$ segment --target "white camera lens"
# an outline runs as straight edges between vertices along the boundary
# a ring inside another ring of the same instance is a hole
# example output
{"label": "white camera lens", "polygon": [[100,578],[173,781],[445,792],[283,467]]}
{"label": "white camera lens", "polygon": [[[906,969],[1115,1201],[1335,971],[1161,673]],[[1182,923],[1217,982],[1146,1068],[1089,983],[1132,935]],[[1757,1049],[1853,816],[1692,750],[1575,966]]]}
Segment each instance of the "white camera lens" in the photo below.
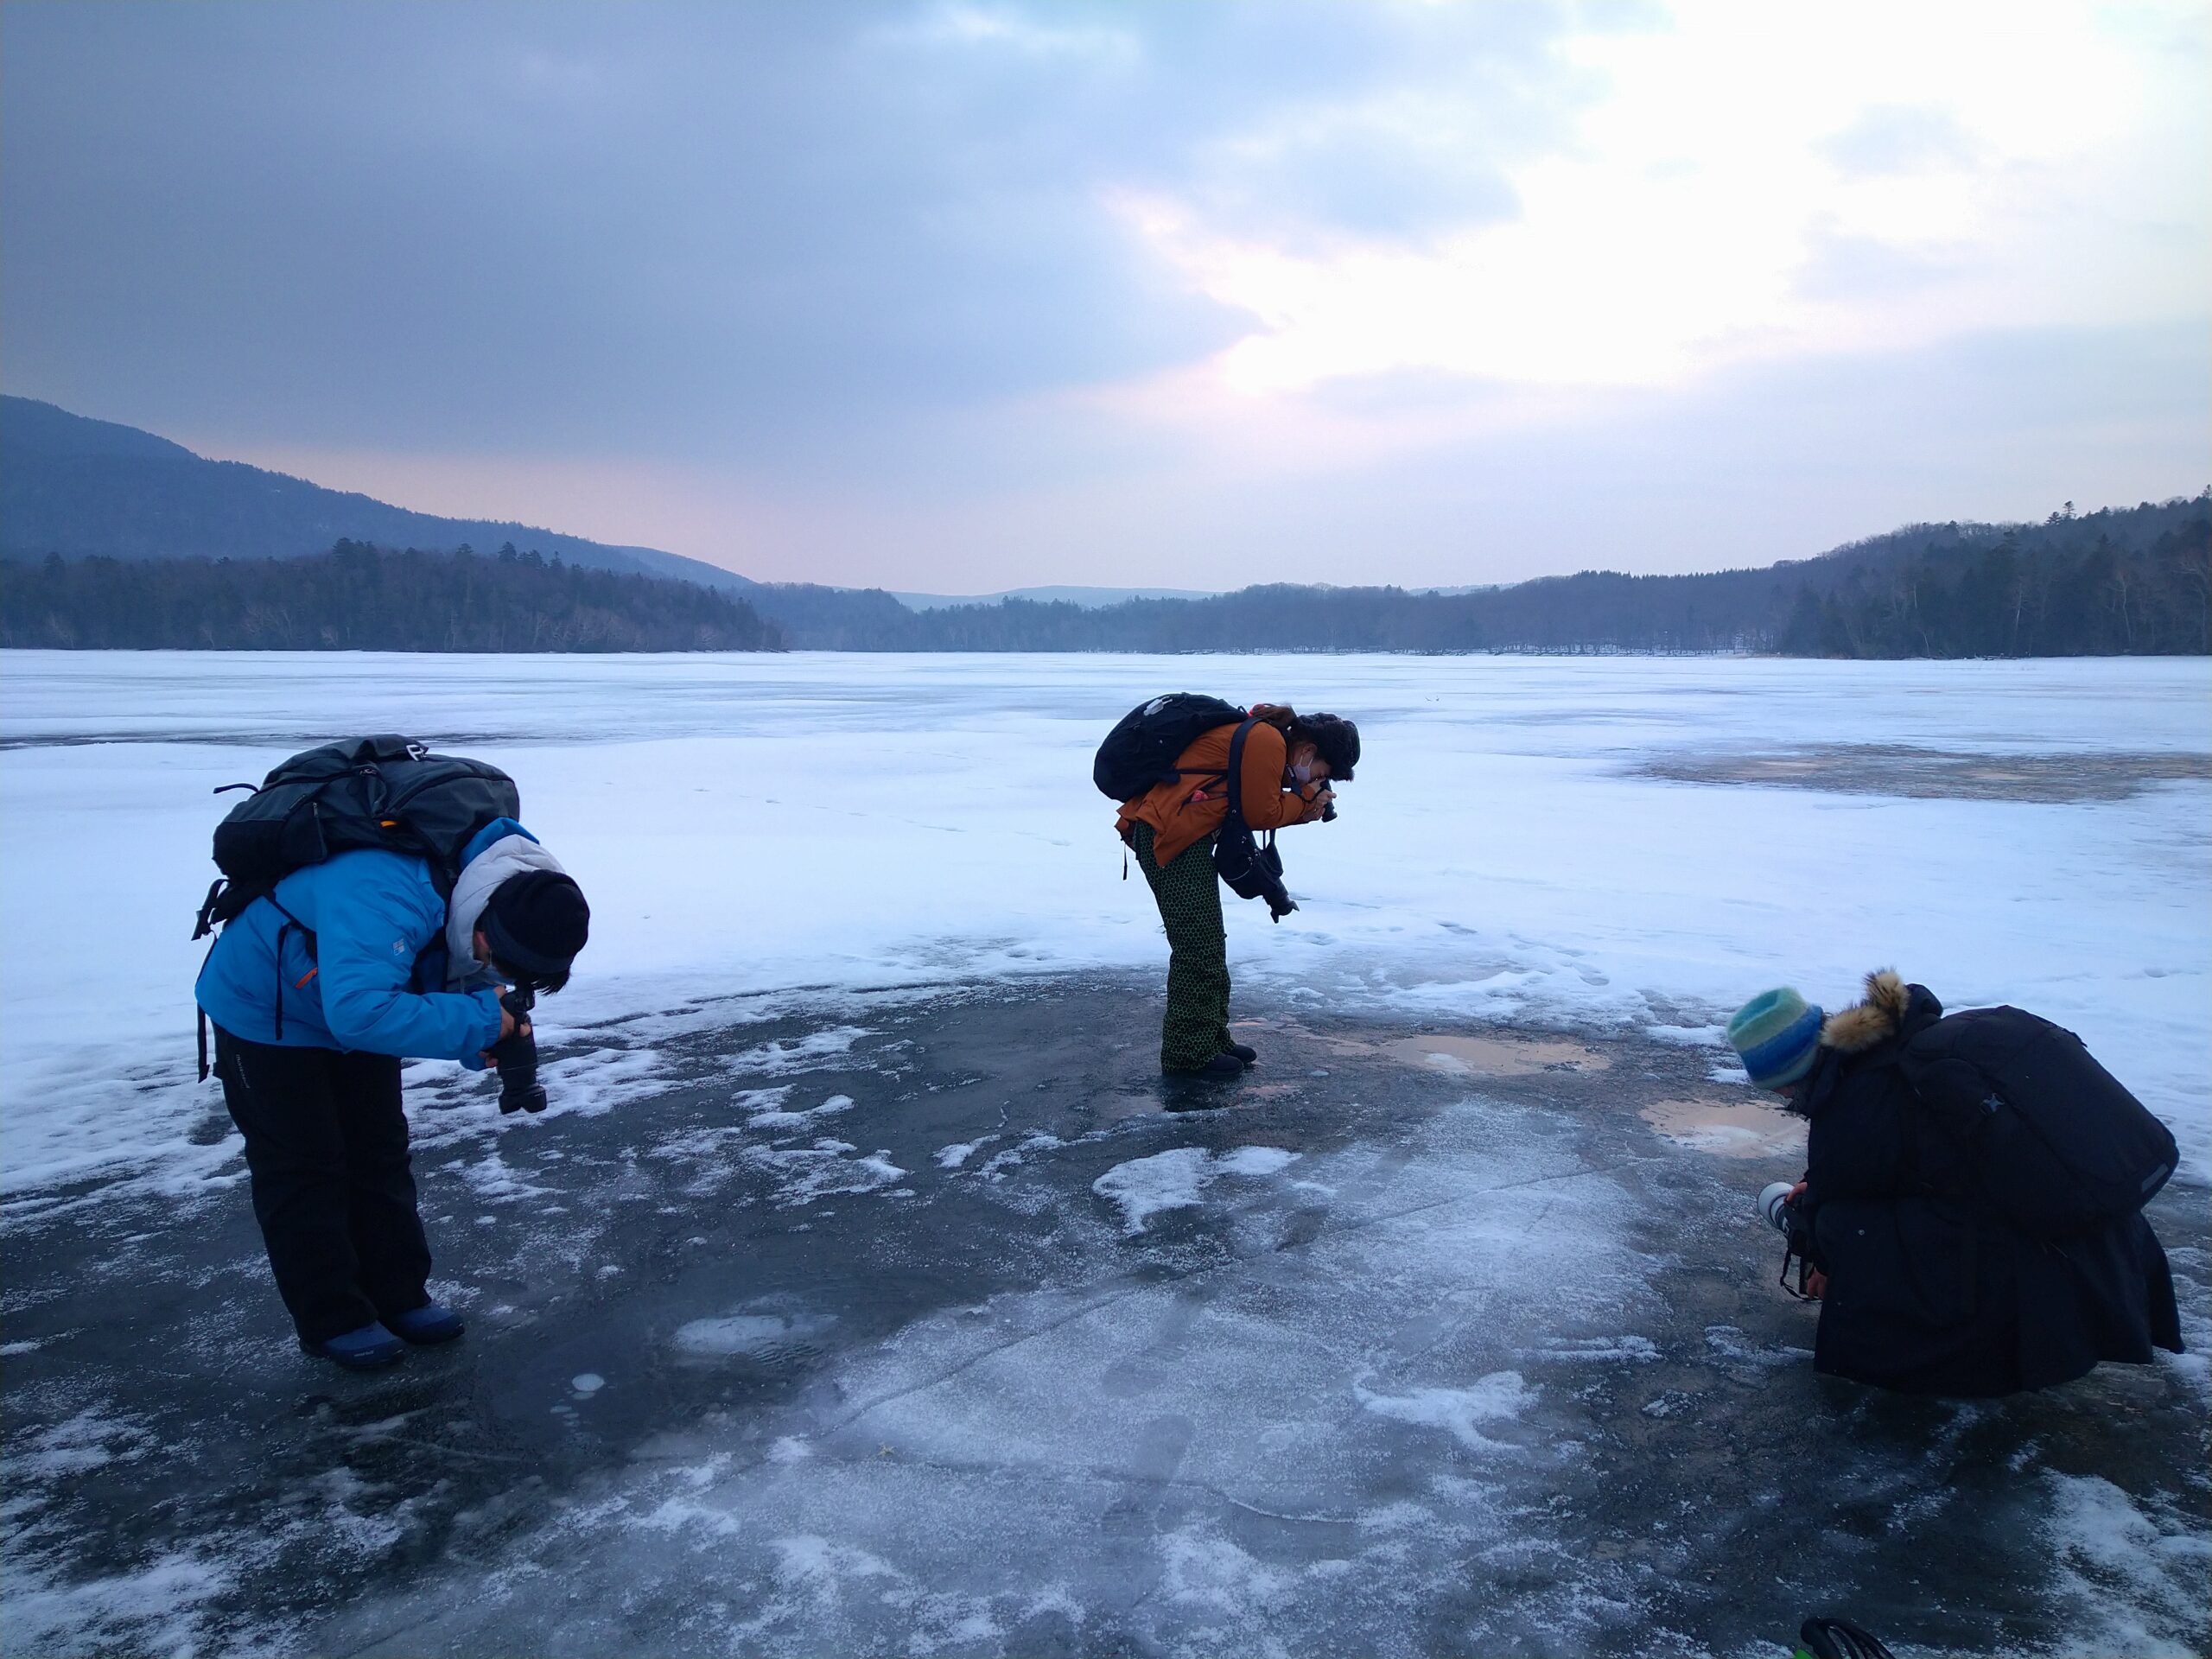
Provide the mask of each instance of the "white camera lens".
{"label": "white camera lens", "polygon": [[1758,1212],[1768,1224],[1785,1233],[1789,1230],[1788,1222],[1783,1211],[1783,1207],[1794,1188],[1794,1182],[1777,1181],[1762,1189],[1757,1202]]}

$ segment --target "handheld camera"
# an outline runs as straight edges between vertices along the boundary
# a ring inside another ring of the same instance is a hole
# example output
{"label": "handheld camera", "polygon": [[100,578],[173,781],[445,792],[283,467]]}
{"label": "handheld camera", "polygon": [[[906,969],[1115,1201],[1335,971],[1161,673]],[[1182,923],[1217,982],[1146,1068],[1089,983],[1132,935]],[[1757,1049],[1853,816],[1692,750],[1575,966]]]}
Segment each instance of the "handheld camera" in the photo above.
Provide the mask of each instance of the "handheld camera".
{"label": "handheld camera", "polygon": [[[1812,1293],[1811,1278],[1814,1269],[1805,1219],[1792,1198],[1796,1184],[1778,1180],[1770,1184],[1760,1192],[1755,1206],[1760,1217],[1782,1235],[1785,1242],[1785,1251],[1778,1281],[1783,1289],[1799,1300],[1818,1300]],[[1794,1261],[1796,1267],[1796,1286],[1790,1286],[1790,1269]]]}
{"label": "handheld camera", "polygon": [[521,1110],[534,1114],[543,1111],[549,1103],[546,1091],[537,1079],[538,1058],[534,1033],[528,1016],[534,1007],[537,986],[524,977],[500,996],[501,1006],[515,1020],[515,1030],[494,1044],[489,1052],[497,1063],[500,1082],[498,1109],[504,1115]]}

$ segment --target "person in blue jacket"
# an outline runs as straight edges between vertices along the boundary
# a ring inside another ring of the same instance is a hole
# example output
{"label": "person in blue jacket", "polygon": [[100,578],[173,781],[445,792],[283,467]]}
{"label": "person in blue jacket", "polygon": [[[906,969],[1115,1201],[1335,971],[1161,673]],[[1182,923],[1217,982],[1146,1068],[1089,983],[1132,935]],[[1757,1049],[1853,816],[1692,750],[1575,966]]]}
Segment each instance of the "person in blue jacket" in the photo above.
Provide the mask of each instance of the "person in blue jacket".
{"label": "person in blue jacket", "polygon": [[578,886],[518,822],[500,818],[468,842],[450,899],[441,897],[425,860],[382,849],[353,849],[289,874],[226,925],[198,977],[196,1000],[215,1028],[216,1074],[245,1142],[254,1208],[277,1286],[306,1352],[361,1370],[394,1363],[414,1344],[445,1342],[463,1334],[463,1319],[428,1295],[431,1260],[417,1207],[401,1090],[401,1058],[448,1058],[480,1071],[516,1023],[498,1001],[502,982],[524,977],[557,990],[588,936],[589,909]]}

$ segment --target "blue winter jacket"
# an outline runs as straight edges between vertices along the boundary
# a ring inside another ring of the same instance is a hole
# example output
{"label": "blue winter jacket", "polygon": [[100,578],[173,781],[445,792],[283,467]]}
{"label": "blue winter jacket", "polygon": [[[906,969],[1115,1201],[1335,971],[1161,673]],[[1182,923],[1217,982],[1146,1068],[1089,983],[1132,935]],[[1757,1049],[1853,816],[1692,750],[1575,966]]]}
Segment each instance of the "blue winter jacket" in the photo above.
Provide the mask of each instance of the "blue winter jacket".
{"label": "blue winter jacket", "polygon": [[[494,988],[447,991],[446,906],[423,859],[378,849],[359,849],[296,871],[276,884],[274,901],[257,899],[224,928],[198,978],[195,998],[210,1020],[233,1036],[257,1043],[457,1060],[474,1070],[500,1033],[501,1012]],[[473,839],[463,864],[502,834],[521,830],[509,819]]]}

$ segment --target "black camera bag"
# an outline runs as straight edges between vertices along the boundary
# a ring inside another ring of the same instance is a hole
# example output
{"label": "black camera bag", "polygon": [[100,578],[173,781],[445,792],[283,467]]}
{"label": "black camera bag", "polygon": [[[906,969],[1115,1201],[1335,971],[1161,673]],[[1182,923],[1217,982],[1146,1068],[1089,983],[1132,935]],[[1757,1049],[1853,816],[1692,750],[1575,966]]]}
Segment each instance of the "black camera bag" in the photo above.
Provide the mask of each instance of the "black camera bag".
{"label": "black camera bag", "polygon": [[2178,1148],[2170,1130],[2088,1052],[2076,1034],[2019,1008],[2003,1006],[1948,1014],[1911,1038],[1896,1060],[1915,1092],[1961,1147],[1978,1186],[2024,1233],[2036,1239],[2063,1243],[2141,1209],[2164,1185],[2176,1166]]}
{"label": "black camera bag", "polygon": [[1099,747],[1094,760],[1094,784],[1103,795],[1118,804],[1134,799],[1161,783],[1176,781],[1182,776],[1175,764],[1181,753],[1207,731],[1246,719],[1245,709],[1209,696],[1187,692],[1162,695],[1138,706],[1117,723]]}
{"label": "black camera bag", "polygon": [[1248,718],[1242,722],[1231,740],[1227,766],[1227,811],[1215,843],[1213,857],[1217,874],[1238,897],[1266,899],[1274,922],[1299,908],[1287,893],[1274,830],[1268,830],[1263,843],[1247,823],[1243,809],[1241,775],[1245,743],[1250,730],[1262,721]]}

